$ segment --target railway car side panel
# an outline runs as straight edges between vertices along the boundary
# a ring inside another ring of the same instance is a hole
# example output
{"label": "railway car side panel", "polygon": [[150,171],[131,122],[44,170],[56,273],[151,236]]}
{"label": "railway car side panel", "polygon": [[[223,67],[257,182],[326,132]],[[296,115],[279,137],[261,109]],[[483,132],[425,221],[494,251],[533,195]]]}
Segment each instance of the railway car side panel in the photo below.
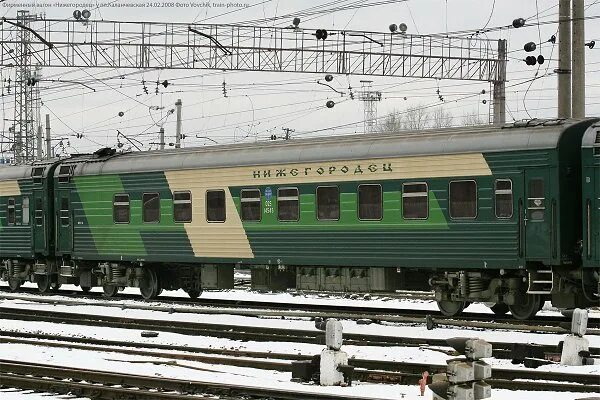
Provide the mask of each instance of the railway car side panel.
{"label": "railway car side panel", "polygon": [[585,148],[582,150],[583,160],[583,171],[582,175],[583,193],[582,201],[583,235],[582,245],[583,263],[584,268],[600,268],[600,153],[597,149]]}
{"label": "railway car side panel", "polygon": [[33,259],[32,211],[31,180],[12,180],[0,182],[0,259],[14,258]]}
{"label": "railway car side panel", "polygon": [[163,173],[150,173],[148,174],[88,176],[74,177],[73,195],[72,201],[74,229],[73,238],[73,256],[77,259],[104,261],[145,261],[149,259],[160,262],[173,261],[191,261],[193,254],[183,223],[175,223],[173,216],[173,199]]}

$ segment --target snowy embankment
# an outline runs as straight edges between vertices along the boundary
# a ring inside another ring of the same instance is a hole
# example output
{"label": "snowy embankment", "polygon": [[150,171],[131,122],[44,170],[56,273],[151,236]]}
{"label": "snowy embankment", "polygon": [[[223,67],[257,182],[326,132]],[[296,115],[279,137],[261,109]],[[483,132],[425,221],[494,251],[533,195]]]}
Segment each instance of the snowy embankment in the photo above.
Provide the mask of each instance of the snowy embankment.
{"label": "snowy embankment", "polygon": [[[386,399],[419,399],[419,389],[415,386],[390,385],[358,383],[351,388],[327,388],[290,382],[290,373],[176,360],[157,357],[123,355],[116,352],[102,352],[79,349],[50,348],[41,342],[35,345],[0,343],[0,358],[67,366],[204,381],[232,382],[278,388],[292,388],[299,391],[313,391],[344,394]],[[41,322],[0,320],[0,330],[5,331],[35,333],[154,344],[164,344],[211,349],[217,348],[248,351],[314,355],[321,351],[323,346],[303,343],[261,342],[245,342],[226,339],[161,332],[157,338],[142,338],[138,330],[70,325],[63,325]],[[315,330],[313,322],[307,319],[286,320],[270,318],[260,318],[221,314],[202,314],[200,305],[197,313],[182,313],[170,314],[166,312],[112,308],[89,305],[47,305],[19,300],[0,300],[0,307],[25,308],[121,317],[151,319],[157,321],[182,321],[295,329]],[[547,344],[557,344],[565,335],[455,329],[438,329],[428,332],[424,326],[380,325],[359,325],[352,321],[342,321],[346,332],[413,337],[445,338],[459,336],[479,337],[493,342],[521,342]],[[376,360],[418,362],[434,365],[444,365],[449,356],[430,349],[398,346],[386,347],[344,346],[350,357]],[[550,399],[563,400],[590,397],[582,394],[566,393],[514,392],[502,390],[493,390],[493,400],[545,400]],[[286,294],[275,295],[277,301],[316,301],[320,303],[342,301],[346,306],[355,302],[375,307],[374,301],[294,297]],[[538,368],[556,372],[597,374],[600,382],[600,366],[568,367],[555,365]],[[243,291],[233,291],[224,296],[222,292],[213,295],[230,298],[237,296],[253,300],[275,301],[272,295],[251,294]],[[390,307],[393,301],[400,308],[429,306],[436,307],[432,303],[412,300],[379,301],[386,307]],[[522,368],[523,377],[527,378],[527,369],[512,365],[509,361],[490,359],[490,363],[496,368]],[[37,396],[3,391],[0,395],[2,399],[22,398],[35,400]],[[594,347],[600,347],[600,337],[592,336],[589,344]],[[140,303],[132,300],[126,300],[122,303]],[[171,307],[178,305],[162,303]],[[55,295],[54,299],[63,298]],[[426,394],[425,399],[432,397]]]}

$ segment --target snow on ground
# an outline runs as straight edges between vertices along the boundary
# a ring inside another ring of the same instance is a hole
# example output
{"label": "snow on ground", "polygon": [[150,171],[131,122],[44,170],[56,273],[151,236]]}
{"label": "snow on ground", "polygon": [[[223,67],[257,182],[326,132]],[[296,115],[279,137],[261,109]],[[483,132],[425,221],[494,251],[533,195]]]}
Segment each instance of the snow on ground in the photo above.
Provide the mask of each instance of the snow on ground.
{"label": "snow on ground", "polygon": [[[286,329],[298,329],[312,331],[317,331],[312,320],[300,319],[261,318],[223,314],[181,313],[171,314],[167,312],[86,305],[65,305],[43,304],[18,300],[0,299],[0,306],[23,309],[32,309],[61,312],[120,317],[125,318],[134,318],[167,321],[200,322],[210,324],[222,324],[236,326],[253,326]],[[490,329],[440,328],[428,331],[424,323],[417,325],[382,324],[360,325],[354,321],[343,320],[342,324],[346,333],[355,333],[420,338],[424,337],[444,339],[457,336],[472,336],[494,342],[553,344],[557,345],[564,338],[564,334],[537,334],[526,332],[510,332]],[[600,347],[600,336],[589,336],[590,347]]]}
{"label": "snow on ground", "polygon": [[[237,367],[214,365],[188,361],[177,361],[177,365],[166,365],[167,359],[155,364],[160,359],[105,352],[47,347],[40,344],[33,350],[31,345],[2,343],[0,347],[0,358],[70,366],[185,379],[243,383],[280,388],[293,388],[299,391],[315,391],[385,399],[420,399],[417,387],[376,384],[358,384],[350,388],[327,388],[290,382],[290,374]],[[43,322],[0,320],[0,329],[5,331],[45,333],[51,335],[75,336],[109,340],[120,340],[141,343],[155,343],[194,347],[312,355],[320,352],[323,346],[301,343],[244,342],[226,339],[161,332],[157,338],[142,338],[138,330],[54,324]],[[315,330],[313,322],[307,319],[281,320],[218,314],[186,313],[170,314],[166,312],[112,308],[90,305],[47,305],[20,300],[0,300],[0,306],[126,317],[168,321],[181,321],[297,329]],[[457,336],[471,336],[497,342],[525,342],[557,345],[564,335],[440,328],[428,332],[424,326],[406,326],[390,324],[357,325],[354,321],[342,321],[346,332],[415,337],[447,338]],[[259,294],[241,290],[223,292],[205,292],[202,297],[304,304],[335,304],[355,306],[437,309],[433,301],[393,299],[352,300],[339,297],[325,298],[315,295],[294,296],[290,294]],[[448,357],[440,352],[412,347],[382,347],[344,346],[344,350],[356,358],[427,363],[431,365],[443,365]],[[494,390],[492,400],[570,400],[589,397],[585,394]],[[68,398],[64,396],[52,396],[20,392],[0,391],[1,400],[22,399],[31,400]],[[537,369],[559,372],[600,374],[600,366],[570,367],[551,365]],[[174,307],[179,305],[160,301],[148,303],[132,300],[118,301],[127,305],[141,304]],[[487,360],[496,368],[524,368],[511,365],[508,360]],[[487,306],[471,304],[469,311],[488,312]],[[600,347],[600,336],[590,336],[590,346]],[[179,291],[167,295],[186,297],[185,292]],[[557,311],[549,309],[542,312],[550,315],[557,315]],[[126,289],[125,293],[138,294],[137,289]],[[62,296],[51,296],[56,300],[69,298]],[[593,311],[592,316],[600,316],[600,312]],[[423,398],[431,399],[431,393]],[[95,300],[85,299],[88,304]],[[201,302],[197,307],[201,311]]]}
{"label": "snow on ground", "polygon": [[[340,394],[363,397],[367,399],[420,399],[418,386],[372,384],[359,382],[351,387],[344,388],[336,387],[323,387],[315,385],[290,382],[291,374],[286,372],[268,371],[239,367],[215,365],[197,362],[164,360],[152,357],[131,356],[82,350],[60,349],[36,346],[36,351],[31,351],[31,346],[16,344],[0,344],[0,352],[3,358],[23,361],[108,371],[112,371],[189,380],[233,383],[241,385],[267,387],[281,389],[291,389],[297,392],[310,392]],[[583,396],[573,393],[558,393],[493,390],[492,400],[572,400]],[[423,399],[430,399],[432,395],[429,391]]]}
{"label": "snow on ground", "polygon": [[78,397],[71,395],[50,395],[46,393],[39,393],[29,390],[23,390],[8,388],[10,389],[0,389],[0,399],[5,400],[71,400],[75,399],[80,400],[91,400],[87,398]]}

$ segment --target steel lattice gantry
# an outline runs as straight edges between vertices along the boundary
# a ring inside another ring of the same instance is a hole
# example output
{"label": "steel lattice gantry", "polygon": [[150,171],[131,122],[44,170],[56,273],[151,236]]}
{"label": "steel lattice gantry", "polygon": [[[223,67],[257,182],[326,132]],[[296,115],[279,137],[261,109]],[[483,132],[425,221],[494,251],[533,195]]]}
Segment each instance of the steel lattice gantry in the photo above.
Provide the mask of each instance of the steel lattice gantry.
{"label": "steel lattice gantry", "polygon": [[[47,67],[103,67],[126,68],[206,69],[346,74],[485,81],[490,82],[504,81],[501,64],[506,61],[506,55],[499,54],[499,42],[481,39],[350,31],[328,31],[326,40],[317,39],[314,30],[232,25],[193,25],[172,23],[56,20],[52,19],[38,19],[30,22],[31,29],[36,33],[29,44],[32,63]],[[14,32],[20,28],[5,21],[0,27],[0,65],[19,65],[13,50],[18,45]]]}
{"label": "steel lattice gantry", "polygon": [[[503,123],[505,119],[506,42],[473,38],[356,31],[327,31],[325,39],[314,30],[291,27],[286,28],[232,25],[196,24],[47,19],[35,16],[24,25],[20,20],[3,18],[0,22],[0,66],[12,66],[17,68],[46,67],[165,69],[200,69],[313,73],[445,79],[491,82],[494,86],[494,123]],[[22,31],[27,31],[28,40],[23,40]],[[25,137],[33,137],[32,132],[24,132]],[[25,83],[21,81],[14,84],[24,87]],[[30,65],[23,65],[24,60]]]}

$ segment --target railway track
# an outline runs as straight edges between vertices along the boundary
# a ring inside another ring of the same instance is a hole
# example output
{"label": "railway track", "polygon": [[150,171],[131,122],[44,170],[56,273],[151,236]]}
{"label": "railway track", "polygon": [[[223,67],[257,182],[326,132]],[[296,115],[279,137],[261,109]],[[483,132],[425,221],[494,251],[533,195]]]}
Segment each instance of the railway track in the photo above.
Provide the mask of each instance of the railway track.
{"label": "railway track", "polygon": [[[318,330],[277,328],[269,327],[194,322],[176,321],[165,321],[137,318],[108,316],[39,310],[4,307],[0,307],[0,319],[6,319],[30,321],[43,321],[52,323],[155,331],[160,332],[169,332],[194,336],[204,336],[224,338],[234,340],[265,342],[292,342],[301,343],[324,344],[324,332]],[[414,347],[427,346],[447,346],[445,340],[433,338],[389,336],[353,333],[344,333],[344,343],[348,345],[367,346],[410,346]],[[500,342],[492,342],[495,358],[511,358],[512,343]],[[545,353],[557,353],[557,346],[544,345],[538,345]],[[600,348],[590,348],[590,352],[596,355],[600,354]]]}
{"label": "railway track", "polygon": [[0,381],[4,387],[8,387],[64,394],[74,394],[79,397],[88,397],[98,400],[129,399],[144,400],[162,399],[177,400],[184,399],[189,400],[191,395],[210,395],[220,399],[237,399],[310,400],[367,400],[371,398],[343,395],[336,395],[306,391],[288,390],[225,383],[194,381],[111,372],[4,360],[0,360]]}
{"label": "railway track", "polygon": [[[166,351],[163,346],[150,344],[107,341],[96,341],[92,344],[79,344],[78,338],[61,337],[50,340],[39,338],[26,339],[14,337],[1,337],[0,343],[15,343],[39,346],[56,347],[103,352],[111,352],[134,356],[152,357],[167,360],[164,365],[187,367],[189,366],[177,364],[181,360],[213,364],[286,372],[291,372],[291,361],[308,361],[313,357],[306,355],[224,350],[212,349],[209,355],[204,349],[193,350],[187,347],[177,346],[169,346],[172,351]],[[497,389],[567,392],[600,392],[600,386],[597,375],[585,374],[569,374],[544,371],[493,369],[492,378],[486,381]],[[424,370],[432,374],[445,372],[446,365],[431,365],[419,363],[396,362],[350,358],[349,363],[355,368],[354,379],[363,382],[412,385],[418,383]],[[72,378],[80,379],[75,374]]]}
{"label": "railway track", "polygon": [[[546,333],[566,333],[569,322],[565,317],[546,316],[527,321],[514,320],[509,316],[496,316],[492,314],[474,313],[452,318],[444,317],[438,312],[409,309],[377,308],[305,304],[284,304],[272,302],[205,299],[199,303],[186,300],[173,302],[169,306],[151,305],[141,302],[137,304],[126,304],[115,299],[98,301],[96,296],[92,302],[81,299],[67,300],[37,295],[29,296],[1,293],[0,299],[18,300],[57,305],[78,305],[108,307],[175,313],[208,314],[225,314],[264,318],[264,317],[291,318],[314,318],[319,317],[371,322],[380,322],[410,324],[422,324],[427,323],[427,316],[431,317],[430,323],[452,327],[460,327],[482,329],[494,329]],[[600,318],[590,318],[588,325],[588,335],[600,335]]]}

